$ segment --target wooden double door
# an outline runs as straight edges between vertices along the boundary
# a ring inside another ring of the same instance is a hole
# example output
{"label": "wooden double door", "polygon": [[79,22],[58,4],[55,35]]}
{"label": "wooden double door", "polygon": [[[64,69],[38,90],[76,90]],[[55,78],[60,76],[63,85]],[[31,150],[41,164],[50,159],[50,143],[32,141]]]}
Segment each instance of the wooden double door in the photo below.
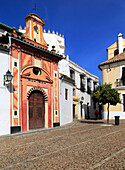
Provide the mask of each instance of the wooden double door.
{"label": "wooden double door", "polygon": [[38,91],[33,91],[30,96],[29,99],[29,129],[35,129],[44,128],[45,120],[45,103],[42,93]]}

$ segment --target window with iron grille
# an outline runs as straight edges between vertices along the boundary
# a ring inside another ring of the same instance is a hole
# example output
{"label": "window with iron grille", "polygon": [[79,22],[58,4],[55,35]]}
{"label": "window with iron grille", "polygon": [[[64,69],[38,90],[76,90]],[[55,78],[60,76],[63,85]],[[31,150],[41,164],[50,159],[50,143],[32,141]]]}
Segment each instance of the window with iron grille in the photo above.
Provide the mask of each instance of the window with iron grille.
{"label": "window with iron grille", "polygon": [[71,77],[74,81],[75,79],[75,72],[72,70],[70,70],[70,79]]}
{"label": "window with iron grille", "polygon": [[121,76],[122,85],[125,85],[125,67],[122,67],[122,78]]}
{"label": "window with iron grille", "polygon": [[84,75],[80,75],[80,90],[84,92],[85,90],[85,76]]}
{"label": "window with iron grille", "polygon": [[68,100],[68,89],[65,89],[65,100]]}
{"label": "window with iron grille", "polygon": [[125,112],[125,94],[123,94],[123,112]]}

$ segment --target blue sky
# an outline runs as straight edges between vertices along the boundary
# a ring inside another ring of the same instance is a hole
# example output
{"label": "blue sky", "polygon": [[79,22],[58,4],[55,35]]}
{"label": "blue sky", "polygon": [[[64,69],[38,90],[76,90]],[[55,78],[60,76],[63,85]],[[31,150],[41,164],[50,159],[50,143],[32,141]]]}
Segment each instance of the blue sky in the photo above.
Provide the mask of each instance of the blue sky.
{"label": "blue sky", "polygon": [[102,74],[98,67],[99,64],[107,59],[107,53],[106,49],[113,43],[117,40],[117,35],[121,32],[124,36],[125,32],[125,0],[20,0],[22,1],[14,0],[1,0],[0,11],[0,22],[1,22],[9,26],[19,28],[19,25],[25,26],[25,21],[24,17],[30,13],[34,13],[33,9],[36,3],[38,9],[37,14],[44,20],[46,24],[44,27],[46,30],[50,29],[51,31],[54,30],[62,34],[64,34],[66,46],[66,55],[68,54],[70,57],[70,59],[79,64],[79,65],[95,75],[99,76],[100,82],[102,78]]}

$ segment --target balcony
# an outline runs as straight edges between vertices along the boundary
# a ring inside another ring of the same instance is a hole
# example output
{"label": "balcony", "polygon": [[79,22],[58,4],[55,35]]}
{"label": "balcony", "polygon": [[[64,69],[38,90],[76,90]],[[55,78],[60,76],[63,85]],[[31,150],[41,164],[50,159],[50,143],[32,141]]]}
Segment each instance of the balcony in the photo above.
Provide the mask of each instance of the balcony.
{"label": "balcony", "polygon": [[123,79],[116,79],[116,83],[115,81],[116,87],[122,86],[125,86],[125,80]]}

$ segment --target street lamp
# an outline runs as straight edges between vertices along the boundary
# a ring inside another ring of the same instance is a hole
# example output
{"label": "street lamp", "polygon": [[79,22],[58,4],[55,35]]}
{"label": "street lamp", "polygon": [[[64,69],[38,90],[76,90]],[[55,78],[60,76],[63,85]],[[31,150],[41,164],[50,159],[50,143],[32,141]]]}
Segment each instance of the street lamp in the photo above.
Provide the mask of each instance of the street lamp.
{"label": "street lamp", "polygon": [[12,81],[13,76],[12,76],[10,71],[8,70],[4,76],[4,84],[5,86],[6,82],[10,83],[8,82]]}

